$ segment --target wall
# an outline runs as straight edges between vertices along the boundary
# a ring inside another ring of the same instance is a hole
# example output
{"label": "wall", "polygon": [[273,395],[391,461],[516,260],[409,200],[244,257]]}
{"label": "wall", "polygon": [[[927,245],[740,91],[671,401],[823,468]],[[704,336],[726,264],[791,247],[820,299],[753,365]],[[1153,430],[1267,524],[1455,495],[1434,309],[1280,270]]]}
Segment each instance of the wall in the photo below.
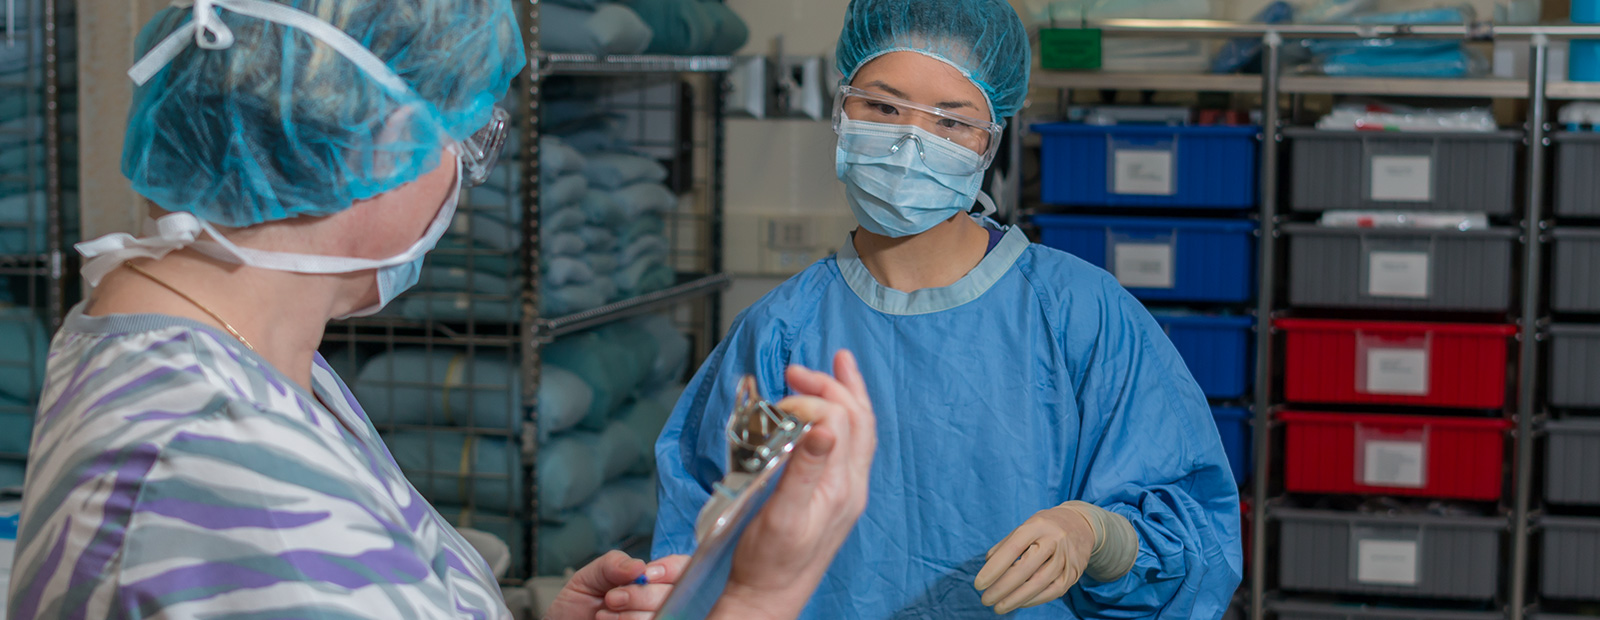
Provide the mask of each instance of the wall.
{"label": "wall", "polygon": [[[798,216],[817,224],[811,229],[818,238],[836,247],[854,225],[834,173],[835,138],[829,121],[730,119],[727,123],[727,162],[725,263],[736,277],[733,287],[724,297],[725,328],[735,315],[785,279],[782,275],[753,275],[751,254],[763,246],[769,229],[762,226],[764,216]],[[785,55],[826,55],[830,63],[849,0],[811,0],[804,2],[773,2],[769,0],[727,0],[728,4],[750,27],[750,41],[740,55],[771,55],[775,38],[782,34]],[[797,272],[810,257],[804,257],[792,261]]]}
{"label": "wall", "polygon": [[138,196],[130,190],[120,171],[123,138],[133,86],[126,72],[133,63],[134,41],[140,29],[156,12],[170,4],[167,0],[95,0],[77,3],[79,60],[79,135],[84,136],[80,174],[83,238],[90,239],[113,232],[134,232],[144,212]]}

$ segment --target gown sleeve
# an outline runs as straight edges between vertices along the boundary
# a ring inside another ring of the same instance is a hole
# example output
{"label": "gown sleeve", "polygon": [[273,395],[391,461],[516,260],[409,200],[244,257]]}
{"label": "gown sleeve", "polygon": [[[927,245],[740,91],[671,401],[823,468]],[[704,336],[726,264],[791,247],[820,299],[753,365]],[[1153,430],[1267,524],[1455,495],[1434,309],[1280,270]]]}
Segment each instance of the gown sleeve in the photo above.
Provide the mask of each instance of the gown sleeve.
{"label": "gown sleeve", "polygon": [[775,401],[787,395],[787,385],[783,377],[788,358],[780,327],[769,321],[756,321],[744,316],[735,322],[733,330],[716,348],[689,383],[655,445],[659,483],[659,504],[652,549],[652,557],[691,553],[695,550],[694,529],[699,510],[709,499],[713,484],[721,479],[726,469],[727,445],[724,433],[726,421],[732,410],[738,384],[744,375],[756,375],[763,397]]}
{"label": "gown sleeve", "polygon": [[[1139,536],[1139,548],[1133,568],[1120,579],[1102,583],[1086,576],[1063,599],[1082,618],[1218,618],[1224,613],[1243,575],[1237,487],[1204,396],[1174,348],[1147,311],[1118,286],[1091,310],[1069,310],[1066,349],[1078,368],[1077,403],[1083,419],[1071,477],[1080,499],[1127,518]],[[1073,325],[1097,327],[1094,331],[1070,329]]]}

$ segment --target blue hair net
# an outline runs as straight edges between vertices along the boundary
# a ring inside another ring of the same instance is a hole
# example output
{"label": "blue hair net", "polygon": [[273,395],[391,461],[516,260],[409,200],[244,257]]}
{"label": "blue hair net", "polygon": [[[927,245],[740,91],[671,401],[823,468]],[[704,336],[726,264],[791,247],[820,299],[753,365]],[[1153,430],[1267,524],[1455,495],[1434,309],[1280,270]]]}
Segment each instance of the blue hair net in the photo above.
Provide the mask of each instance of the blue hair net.
{"label": "blue hair net", "polygon": [[837,65],[847,84],[862,66],[878,56],[895,51],[916,51],[949,63],[960,71],[980,89],[988,100],[995,121],[1011,116],[1020,108],[1026,98],[1031,62],[1031,48],[1026,30],[1014,8],[1004,0],[851,0],[836,51]]}
{"label": "blue hair net", "polygon": [[201,15],[197,29],[207,41],[231,38],[231,45],[203,45],[193,39],[134,92],[121,167],[137,192],[167,210],[185,211],[214,224],[237,227],[306,215],[326,216],[405,184],[438,167],[442,147],[464,139],[489,122],[493,107],[525,64],[523,45],[510,0],[277,0],[254,3],[256,10],[297,9],[346,34],[400,78],[383,83],[325,41],[300,28],[241,13],[244,2],[200,0],[201,9],[169,7],[156,15],[140,33],[135,46],[140,57]]}

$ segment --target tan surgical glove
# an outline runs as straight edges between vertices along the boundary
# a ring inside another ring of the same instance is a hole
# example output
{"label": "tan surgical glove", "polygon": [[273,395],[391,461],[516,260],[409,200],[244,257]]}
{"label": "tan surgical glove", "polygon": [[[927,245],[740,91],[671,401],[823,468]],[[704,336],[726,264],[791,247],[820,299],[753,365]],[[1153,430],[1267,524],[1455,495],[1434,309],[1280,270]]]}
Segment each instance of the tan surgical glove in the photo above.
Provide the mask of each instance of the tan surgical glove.
{"label": "tan surgical glove", "polygon": [[983,593],[982,603],[1002,615],[1018,609],[1044,604],[1062,597],[1085,573],[1102,582],[1118,579],[1131,570],[1138,548],[1137,534],[1125,518],[1085,502],[1073,501],[1038,512],[987,552],[987,561],[975,580],[975,587]]}

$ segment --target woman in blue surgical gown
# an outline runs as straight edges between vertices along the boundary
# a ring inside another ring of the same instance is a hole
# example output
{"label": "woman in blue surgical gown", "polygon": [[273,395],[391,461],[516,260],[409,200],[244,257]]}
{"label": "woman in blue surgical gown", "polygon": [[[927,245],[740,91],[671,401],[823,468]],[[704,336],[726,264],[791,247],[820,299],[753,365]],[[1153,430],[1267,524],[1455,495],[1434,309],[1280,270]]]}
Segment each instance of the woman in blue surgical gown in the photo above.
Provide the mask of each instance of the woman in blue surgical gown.
{"label": "woman in blue surgical gown", "polygon": [[1204,396],[1152,317],[1109,274],[1067,254],[1030,243],[1020,230],[1001,227],[974,209],[983,175],[997,149],[1003,123],[1025,100],[1030,59],[1028,37],[1015,12],[1004,0],[852,0],[836,57],[844,79],[835,102],[836,170],[860,226],[838,254],[812,265],[747,309],[689,386],[656,446],[662,485],[654,552],[658,556],[693,551],[696,515],[727,467],[723,425],[740,377],[754,372],[767,389],[779,389],[787,365],[819,366],[841,347],[857,352],[879,421],[879,447],[867,509],[807,607],[805,619],[968,618],[1000,613],[1019,618],[1215,618],[1221,616],[1242,576],[1237,491]]}

